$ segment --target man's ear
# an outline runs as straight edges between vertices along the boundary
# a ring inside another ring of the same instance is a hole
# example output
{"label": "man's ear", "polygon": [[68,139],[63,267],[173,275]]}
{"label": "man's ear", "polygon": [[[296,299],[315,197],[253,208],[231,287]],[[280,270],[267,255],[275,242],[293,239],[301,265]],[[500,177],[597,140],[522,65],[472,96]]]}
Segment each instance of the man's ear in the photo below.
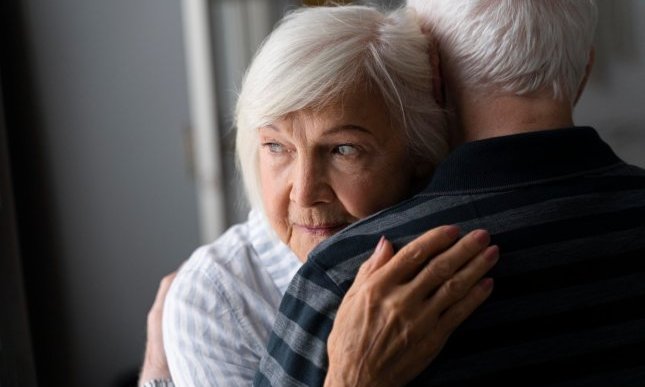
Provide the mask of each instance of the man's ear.
{"label": "man's ear", "polygon": [[435,39],[430,45],[430,61],[432,72],[432,88],[433,96],[438,105],[443,108],[445,107],[445,92],[441,68],[441,60],[439,52],[438,44]]}
{"label": "man's ear", "polygon": [[577,93],[573,103],[574,107],[576,105],[584,90],[591,73],[593,66],[595,62],[595,49],[593,46],[589,52],[589,56],[587,64],[585,68],[585,73],[583,78],[577,91]]}

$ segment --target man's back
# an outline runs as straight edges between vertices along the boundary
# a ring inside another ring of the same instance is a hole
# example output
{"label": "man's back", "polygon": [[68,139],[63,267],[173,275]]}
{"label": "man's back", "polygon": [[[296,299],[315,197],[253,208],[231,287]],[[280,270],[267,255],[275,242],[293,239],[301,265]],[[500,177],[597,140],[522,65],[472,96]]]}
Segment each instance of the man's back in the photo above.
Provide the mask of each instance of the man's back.
{"label": "man's back", "polygon": [[464,386],[485,382],[536,386],[621,385],[640,385],[645,378],[645,308],[645,204],[645,171],[623,164],[590,128],[573,128],[504,137],[466,144],[457,149],[441,167],[425,192],[406,202],[357,224],[320,246],[292,283],[282,303],[269,347],[269,356],[263,359],[257,385],[320,385],[324,379],[326,363],[326,341],[336,309],[352,281],[358,267],[369,255],[379,236],[383,234],[400,246],[427,229],[442,224],[459,224],[464,231],[483,227],[491,232],[493,243],[500,246],[501,259],[491,274],[497,282],[492,297],[455,332],[440,355],[412,384],[439,386]]}

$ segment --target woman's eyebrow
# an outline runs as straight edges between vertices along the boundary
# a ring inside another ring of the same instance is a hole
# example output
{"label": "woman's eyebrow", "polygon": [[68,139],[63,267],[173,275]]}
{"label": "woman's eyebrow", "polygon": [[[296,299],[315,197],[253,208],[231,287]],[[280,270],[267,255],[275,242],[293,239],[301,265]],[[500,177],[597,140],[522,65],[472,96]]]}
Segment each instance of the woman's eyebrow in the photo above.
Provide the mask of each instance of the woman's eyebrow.
{"label": "woman's eyebrow", "polygon": [[274,125],[272,124],[266,124],[258,127],[258,131],[265,129],[270,129],[277,132],[280,132],[280,129]]}

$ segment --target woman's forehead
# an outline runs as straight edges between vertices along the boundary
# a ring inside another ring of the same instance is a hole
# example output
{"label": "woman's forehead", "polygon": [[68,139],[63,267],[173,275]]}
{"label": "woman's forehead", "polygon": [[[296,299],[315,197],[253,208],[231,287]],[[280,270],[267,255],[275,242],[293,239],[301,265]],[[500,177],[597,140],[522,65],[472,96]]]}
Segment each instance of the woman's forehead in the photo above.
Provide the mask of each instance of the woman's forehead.
{"label": "woman's forehead", "polygon": [[336,121],[340,122],[349,121],[363,121],[375,116],[381,119],[389,118],[390,114],[383,98],[380,93],[366,88],[357,88],[347,92],[335,99],[327,101],[323,104],[314,104],[303,109],[290,112],[277,120],[275,121]]}

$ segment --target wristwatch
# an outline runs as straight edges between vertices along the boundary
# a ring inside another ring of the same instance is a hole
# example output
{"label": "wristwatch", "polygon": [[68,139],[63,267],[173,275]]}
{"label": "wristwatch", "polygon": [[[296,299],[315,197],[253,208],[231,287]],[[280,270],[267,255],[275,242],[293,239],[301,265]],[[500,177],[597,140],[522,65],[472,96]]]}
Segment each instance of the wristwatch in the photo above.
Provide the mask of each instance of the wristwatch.
{"label": "wristwatch", "polygon": [[170,379],[152,379],[142,384],[140,387],[175,387],[173,381]]}

